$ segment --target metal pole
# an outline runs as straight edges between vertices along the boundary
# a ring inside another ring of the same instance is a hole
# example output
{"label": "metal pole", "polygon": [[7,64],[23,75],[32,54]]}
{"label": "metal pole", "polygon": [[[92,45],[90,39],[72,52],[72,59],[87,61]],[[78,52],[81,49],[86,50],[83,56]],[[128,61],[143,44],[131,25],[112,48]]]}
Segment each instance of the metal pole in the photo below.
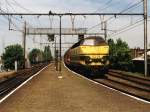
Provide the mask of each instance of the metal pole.
{"label": "metal pole", "polygon": [[26,22],[24,22],[24,26],[23,39],[23,51],[24,59],[24,63],[23,68],[25,68],[26,58]]}
{"label": "metal pole", "polygon": [[104,30],[105,40],[106,42],[107,36],[107,21],[104,22],[104,28],[105,26]]}
{"label": "metal pole", "polygon": [[46,54],[46,65],[47,63],[48,59],[47,61],[48,57],[47,59],[47,54],[48,46],[45,46]]}
{"label": "metal pole", "polygon": [[55,47],[54,51],[55,55],[54,53],[55,57],[55,62],[56,72],[58,69],[57,68],[57,64],[56,51],[56,35],[55,38],[55,45],[54,49]]}
{"label": "metal pole", "polygon": [[62,15],[58,16],[60,17],[60,40],[59,41],[60,43],[59,48],[60,46],[59,51],[60,49],[59,54],[59,70],[61,73],[61,60],[62,62],[61,53],[61,19]]}
{"label": "metal pole", "polygon": [[144,69],[145,67],[144,72],[145,70],[144,74],[146,78],[147,74],[147,0],[145,0],[143,1],[143,5],[144,19]]}

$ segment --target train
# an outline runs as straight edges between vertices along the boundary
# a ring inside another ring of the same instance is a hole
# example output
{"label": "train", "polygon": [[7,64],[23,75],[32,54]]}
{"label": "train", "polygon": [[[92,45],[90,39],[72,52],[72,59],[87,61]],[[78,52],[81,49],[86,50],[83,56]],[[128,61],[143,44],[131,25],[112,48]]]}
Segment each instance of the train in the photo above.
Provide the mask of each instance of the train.
{"label": "train", "polygon": [[89,72],[97,72],[97,71],[102,73],[106,73],[108,71],[109,63],[109,46],[105,40],[102,37],[98,36],[90,36],[88,37],[87,37],[74,44],[70,49],[68,49],[64,56],[64,61],[67,66],[74,68],[85,70]]}

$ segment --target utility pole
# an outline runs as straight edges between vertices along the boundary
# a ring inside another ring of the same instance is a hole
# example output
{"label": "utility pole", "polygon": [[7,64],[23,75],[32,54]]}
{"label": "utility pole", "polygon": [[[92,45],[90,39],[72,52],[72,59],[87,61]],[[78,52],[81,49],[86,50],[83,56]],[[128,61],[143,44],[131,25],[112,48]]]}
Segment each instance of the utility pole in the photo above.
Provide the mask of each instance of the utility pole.
{"label": "utility pole", "polygon": [[145,78],[146,77],[148,73],[147,74],[148,71],[147,66],[148,68],[147,64],[148,66],[147,59],[147,0],[143,0],[143,6],[144,20],[144,66],[145,70],[144,68],[145,73],[144,71]]}
{"label": "utility pole", "polygon": [[61,23],[62,15],[58,16],[60,17],[60,40],[59,41],[60,43],[59,48],[60,46],[59,51],[59,70],[61,73],[61,63],[62,59],[61,54]]}
{"label": "utility pole", "polygon": [[106,42],[107,39],[107,21],[104,21],[104,36]]}
{"label": "utility pole", "polygon": [[105,31],[104,32],[104,38],[106,42],[107,38],[107,21],[102,21],[101,26],[102,24],[101,30]]}
{"label": "utility pole", "polygon": [[58,64],[57,59],[56,46],[56,35],[54,39],[55,39],[55,41],[54,46],[55,44],[54,50],[55,62],[56,72],[58,69],[58,68],[57,64],[58,66],[57,62]]}
{"label": "utility pole", "polygon": [[24,62],[23,68],[25,68],[26,58],[26,22],[24,22],[24,26],[23,35],[23,50]]}

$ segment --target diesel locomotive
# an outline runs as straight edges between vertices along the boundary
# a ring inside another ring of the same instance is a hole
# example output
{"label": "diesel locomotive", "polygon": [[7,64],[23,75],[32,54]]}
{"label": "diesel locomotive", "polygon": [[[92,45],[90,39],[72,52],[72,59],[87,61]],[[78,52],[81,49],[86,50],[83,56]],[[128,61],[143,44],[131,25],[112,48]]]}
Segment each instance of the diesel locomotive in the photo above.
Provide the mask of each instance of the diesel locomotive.
{"label": "diesel locomotive", "polygon": [[67,66],[70,66],[75,67],[81,69],[81,68],[93,71],[100,71],[107,72],[109,63],[109,47],[107,43],[102,37],[98,36],[91,36],[86,38],[85,38],[76,43],[65,53],[64,57],[64,61]]}

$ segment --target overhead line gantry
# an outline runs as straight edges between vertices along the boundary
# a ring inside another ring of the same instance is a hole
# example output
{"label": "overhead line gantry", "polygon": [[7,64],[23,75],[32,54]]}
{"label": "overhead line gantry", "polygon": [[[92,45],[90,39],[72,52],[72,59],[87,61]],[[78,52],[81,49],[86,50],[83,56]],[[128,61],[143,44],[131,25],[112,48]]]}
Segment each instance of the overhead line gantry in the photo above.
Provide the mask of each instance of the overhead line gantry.
{"label": "overhead line gantry", "polygon": [[126,15],[130,16],[134,15],[132,16],[138,15],[136,16],[145,15],[142,13],[52,13],[51,11],[48,13],[0,13],[0,15],[7,15],[14,16],[12,15],[21,16],[47,16],[51,15],[56,16],[72,16],[70,15],[79,16],[87,16],[94,15],[92,16],[96,15],[94,16],[105,15],[109,15],[107,16],[112,15],[116,16],[119,15]]}

